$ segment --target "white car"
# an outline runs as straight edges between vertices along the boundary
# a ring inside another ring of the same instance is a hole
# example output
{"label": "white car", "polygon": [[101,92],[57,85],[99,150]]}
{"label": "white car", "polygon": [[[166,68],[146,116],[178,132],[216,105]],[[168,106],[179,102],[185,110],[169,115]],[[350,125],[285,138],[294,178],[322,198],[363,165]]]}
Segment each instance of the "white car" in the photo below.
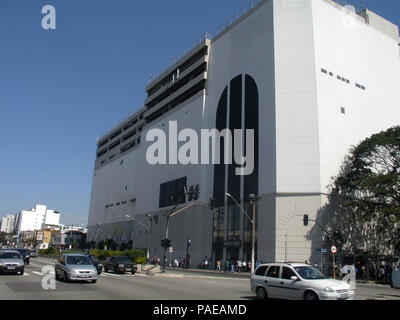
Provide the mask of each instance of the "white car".
{"label": "white car", "polygon": [[327,278],[318,270],[304,263],[269,263],[260,265],[251,276],[251,290],[256,293],[258,300],[264,300],[268,298],[299,300],[353,300],[355,292],[348,283],[341,281]]}

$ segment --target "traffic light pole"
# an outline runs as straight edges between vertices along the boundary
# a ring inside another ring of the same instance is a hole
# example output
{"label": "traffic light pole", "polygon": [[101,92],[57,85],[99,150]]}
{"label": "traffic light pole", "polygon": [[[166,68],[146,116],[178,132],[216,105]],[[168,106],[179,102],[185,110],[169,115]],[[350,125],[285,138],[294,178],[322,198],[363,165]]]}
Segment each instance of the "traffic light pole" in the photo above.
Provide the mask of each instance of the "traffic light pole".
{"label": "traffic light pole", "polygon": [[[178,205],[178,203],[176,203],[174,207],[171,211],[167,216],[166,227],[165,239],[167,240],[168,239],[169,229],[169,224],[170,218],[188,209],[193,206],[200,204],[207,204],[209,203],[198,201],[190,204],[176,211],[175,210]],[[166,258],[166,253],[167,247],[164,247],[163,264],[162,272],[165,272]]]}

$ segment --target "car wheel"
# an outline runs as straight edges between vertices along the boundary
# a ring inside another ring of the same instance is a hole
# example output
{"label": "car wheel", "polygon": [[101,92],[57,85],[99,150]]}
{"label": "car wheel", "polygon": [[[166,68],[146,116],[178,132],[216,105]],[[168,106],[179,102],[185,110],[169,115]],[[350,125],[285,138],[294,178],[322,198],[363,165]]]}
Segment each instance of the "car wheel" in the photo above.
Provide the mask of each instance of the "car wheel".
{"label": "car wheel", "polygon": [[137,271],[134,271],[130,272],[134,275],[136,272]]}
{"label": "car wheel", "polygon": [[104,267],[104,270],[107,274],[109,272],[107,267]]}
{"label": "car wheel", "polygon": [[20,275],[24,275],[24,269],[22,269],[19,273]]}
{"label": "car wheel", "polygon": [[90,282],[95,283],[97,282],[97,279],[95,279]]}
{"label": "car wheel", "polygon": [[120,269],[117,267],[114,268],[114,273],[118,273],[119,274],[120,273]]}
{"label": "car wheel", "polygon": [[319,300],[318,296],[313,292],[309,291],[307,292],[306,293],[304,297],[304,300]]}
{"label": "car wheel", "polygon": [[257,297],[258,300],[263,301],[267,300],[268,298],[268,296],[266,290],[262,287],[258,287],[256,291]]}
{"label": "car wheel", "polygon": [[69,282],[68,276],[67,272],[64,272],[64,280],[65,282]]}

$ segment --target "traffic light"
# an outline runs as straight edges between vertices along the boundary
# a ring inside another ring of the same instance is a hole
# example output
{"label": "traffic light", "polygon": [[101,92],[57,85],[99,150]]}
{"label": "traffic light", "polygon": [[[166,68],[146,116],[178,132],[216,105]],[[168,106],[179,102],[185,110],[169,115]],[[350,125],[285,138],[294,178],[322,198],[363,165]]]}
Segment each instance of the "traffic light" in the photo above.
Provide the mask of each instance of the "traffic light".
{"label": "traffic light", "polygon": [[198,200],[199,198],[200,189],[199,184],[197,184],[194,189],[193,200]]}
{"label": "traffic light", "polygon": [[308,226],[309,222],[309,215],[305,214],[303,217],[303,222],[304,226]]}
{"label": "traffic light", "polygon": [[194,188],[192,185],[189,189],[188,194],[188,200],[189,202],[193,200]]}
{"label": "traffic light", "polygon": [[171,240],[167,239],[162,239],[160,244],[162,248],[163,247],[165,249],[166,249],[170,247],[171,247]]}
{"label": "traffic light", "polygon": [[213,211],[214,210],[216,206],[216,202],[215,198],[210,198],[209,204],[210,206],[210,211]]}

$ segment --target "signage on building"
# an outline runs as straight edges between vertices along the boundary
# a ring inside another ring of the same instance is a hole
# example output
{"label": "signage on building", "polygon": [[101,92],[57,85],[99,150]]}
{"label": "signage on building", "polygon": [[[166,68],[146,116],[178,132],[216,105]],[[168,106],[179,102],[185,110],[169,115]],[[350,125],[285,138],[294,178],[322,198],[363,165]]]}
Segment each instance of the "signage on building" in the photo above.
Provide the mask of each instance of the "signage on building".
{"label": "signage on building", "polygon": [[36,239],[38,241],[43,241],[43,239],[44,233],[42,232],[37,232]]}
{"label": "signage on building", "polygon": [[241,247],[242,245],[242,244],[241,240],[226,240],[228,241],[224,241],[224,247]]}

